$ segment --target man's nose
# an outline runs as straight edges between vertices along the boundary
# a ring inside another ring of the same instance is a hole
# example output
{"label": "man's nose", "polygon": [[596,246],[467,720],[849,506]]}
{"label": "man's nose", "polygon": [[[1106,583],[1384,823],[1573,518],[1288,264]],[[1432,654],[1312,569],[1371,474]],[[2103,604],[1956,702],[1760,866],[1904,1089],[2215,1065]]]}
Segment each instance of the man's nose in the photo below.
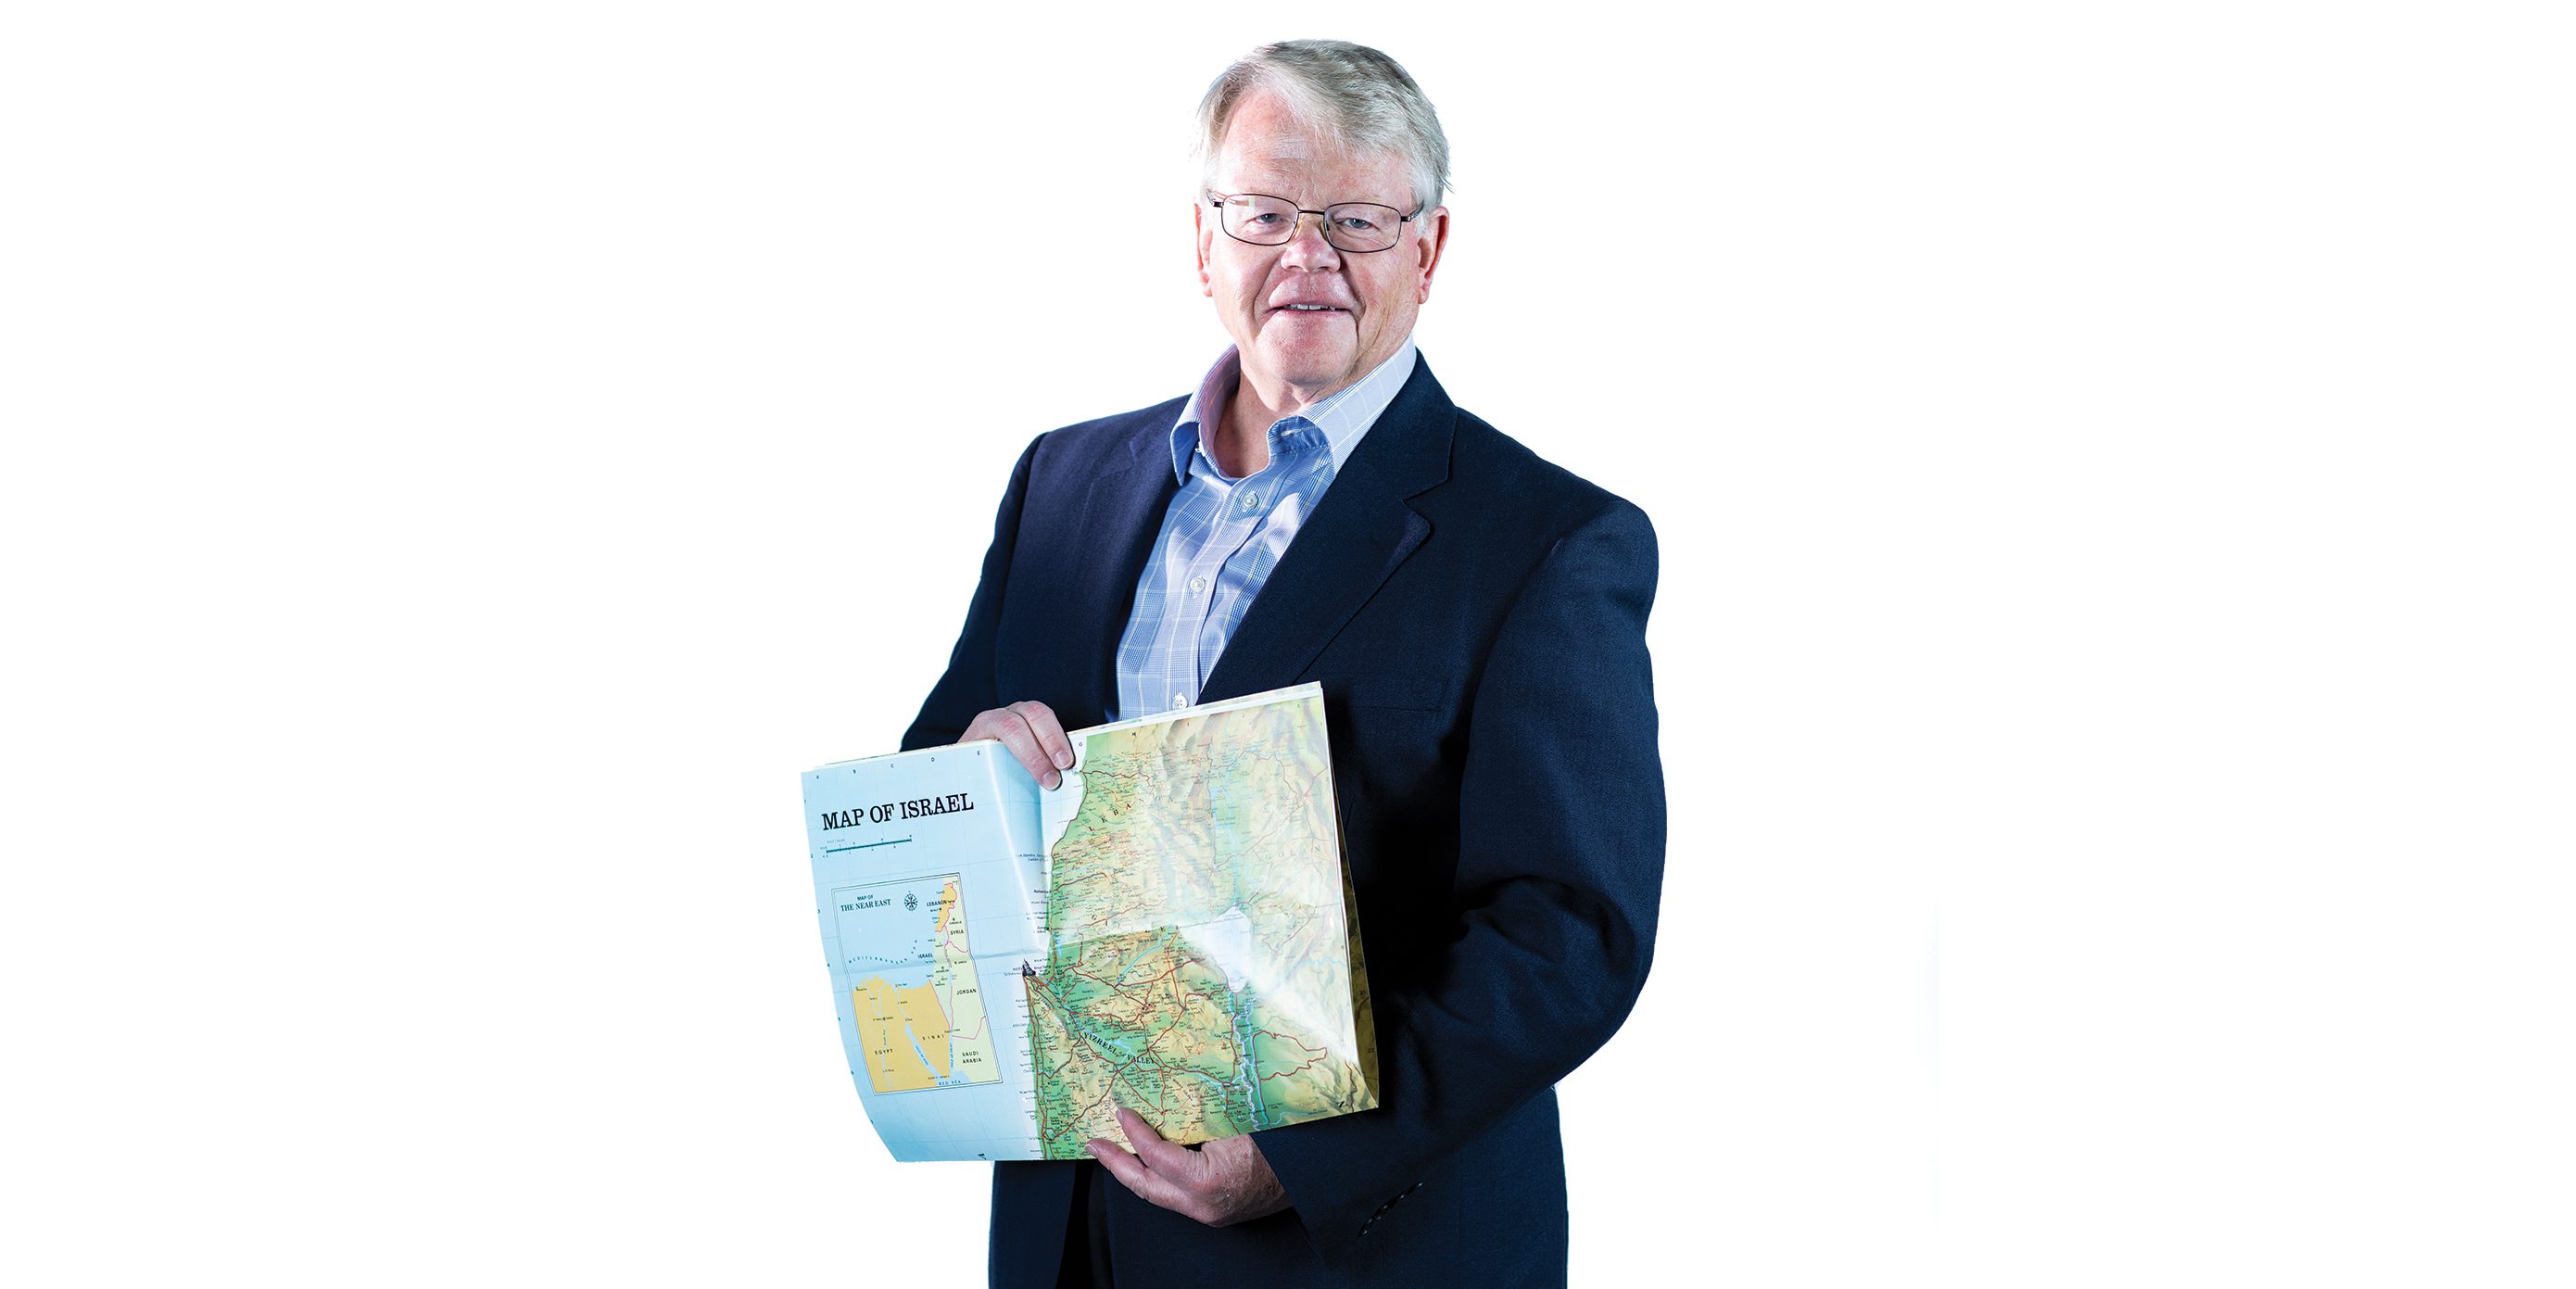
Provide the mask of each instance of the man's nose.
{"label": "man's nose", "polygon": [[1282,263],[1292,267],[1311,268],[1337,267],[1339,253],[1324,236],[1324,215],[1300,211],[1291,238],[1282,248]]}

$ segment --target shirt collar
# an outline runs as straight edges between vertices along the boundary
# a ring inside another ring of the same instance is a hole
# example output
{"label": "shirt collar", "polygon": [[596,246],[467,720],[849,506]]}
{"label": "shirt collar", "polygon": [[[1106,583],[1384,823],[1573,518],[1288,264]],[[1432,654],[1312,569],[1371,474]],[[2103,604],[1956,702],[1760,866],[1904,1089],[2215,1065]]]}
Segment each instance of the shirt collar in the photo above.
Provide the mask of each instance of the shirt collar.
{"label": "shirt collar", "polygon": [[[1399,350],[1351,385],[1273,424],[1269,431],[1275,448],[1284,434],[1310,427],[1322,431],[1336,473],[1345,465],[1351,453],[1408,380],[1417,362],[1417,348],[1409,337]],[[1230,345],[1213,365],[1187,403],[1170,433],[1175,478],[1186,486],[1192,461],[1201,443],[1201,425],[1206,421],[1222,417],[1240,375],[1239,349]]]}

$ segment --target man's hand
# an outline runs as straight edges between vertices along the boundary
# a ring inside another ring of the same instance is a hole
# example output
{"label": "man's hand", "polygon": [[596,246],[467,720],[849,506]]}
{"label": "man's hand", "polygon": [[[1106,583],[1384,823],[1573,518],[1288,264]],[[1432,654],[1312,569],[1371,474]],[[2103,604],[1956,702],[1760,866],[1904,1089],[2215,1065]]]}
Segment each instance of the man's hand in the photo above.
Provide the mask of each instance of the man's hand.
{"label": "man's hand", "polygon": [[1221,1137],[1195,1149],[1170,1144],[1133,1112],[1122,1108],[1117,1112],[1121,1128],[1136,1152],[1132,1155],[1103,1137],[1088,1142],[1090,1153],[1129,1190],[1149,1202],[1216,1228],[1279,1213],[1291,1207],[1290,1199],[1250,1136]]}
{"label": "man's hand", "polygon": [[973,719],[959,738],[959,742],[998,738],[1042,786],[1051,790],[1060,784],[1062,770],[1072,767],[1075,755],[1057,717],[1047,705],[1030,699],[983,712]]}

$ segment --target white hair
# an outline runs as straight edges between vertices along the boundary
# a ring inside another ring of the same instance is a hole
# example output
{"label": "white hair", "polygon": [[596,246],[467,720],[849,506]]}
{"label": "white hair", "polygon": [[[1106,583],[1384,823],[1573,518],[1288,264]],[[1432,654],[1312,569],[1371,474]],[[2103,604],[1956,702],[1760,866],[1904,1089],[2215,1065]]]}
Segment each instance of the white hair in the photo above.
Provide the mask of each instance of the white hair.
{"label": "white hair", "polygon": [[1427,210],[1438,205],[1449,184],[1449,148],[1432,105],[1402,66],[1377,49],[1341,41],[1289,41],[1262,46],[1234,62],[1210,86],[1198,107],[1202,187],[1212,186],[1216,161],[1235,110],[1252,91],[1265,90],[1277,95],[1291,116],[1311,135],[1347,156],[1391,152],[1404,158],[1412,172],[1418,209]]}

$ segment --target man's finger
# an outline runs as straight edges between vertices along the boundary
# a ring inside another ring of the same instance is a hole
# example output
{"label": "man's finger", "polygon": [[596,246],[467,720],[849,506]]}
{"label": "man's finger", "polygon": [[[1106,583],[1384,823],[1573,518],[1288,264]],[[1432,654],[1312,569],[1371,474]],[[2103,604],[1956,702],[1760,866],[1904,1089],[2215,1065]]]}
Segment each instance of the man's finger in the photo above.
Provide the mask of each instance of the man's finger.
{"label": "man's finger", "polygon": [[1194,1217],[1195,1197],[1188,1191],[1152,1171],[1139,1158],[1105,1139],[1094,1138],[1087,1145],[1095,1159],[1134,1194],[1162,1208]]}
{"label": "man's finger", "polygon": [[1169,1142],[1131,1110],[1122,1107],[1117,1110],[1117,1117],[1123,1131],[1135,1153],[1159,1173],[1168,1175],[1177,1181],[1195,1181],[1204,1163],[1195,1152]]}
{"label": "man's finger", "polygon": [[1001,728],[1007,732],[1002,735],[1003,740],[1021,763],[1044,787],[1051,789],[1059,785],[1061,777],[1051,755],[1042,745],[1042,741],[1026,714],[1016,705],[1004,710]]}
{"label": "man's finger", "polygon": [[1057,769],[1070,769],[1075,761],[1074,752],[1058,718],[1046,704],[1033,700],[1024,700],[1010,705],[1011,709],[1020,713],[1029,725],[1041,749]]}
{"label": "man's finger", "polygon": [[1050,755],[1043,750],[1027,716],[1012,706],[980,713],[962,734],[961,741],[990,738],[1000,741],[1019,763],[1046,788],[1058,786],[1060,776]]}

